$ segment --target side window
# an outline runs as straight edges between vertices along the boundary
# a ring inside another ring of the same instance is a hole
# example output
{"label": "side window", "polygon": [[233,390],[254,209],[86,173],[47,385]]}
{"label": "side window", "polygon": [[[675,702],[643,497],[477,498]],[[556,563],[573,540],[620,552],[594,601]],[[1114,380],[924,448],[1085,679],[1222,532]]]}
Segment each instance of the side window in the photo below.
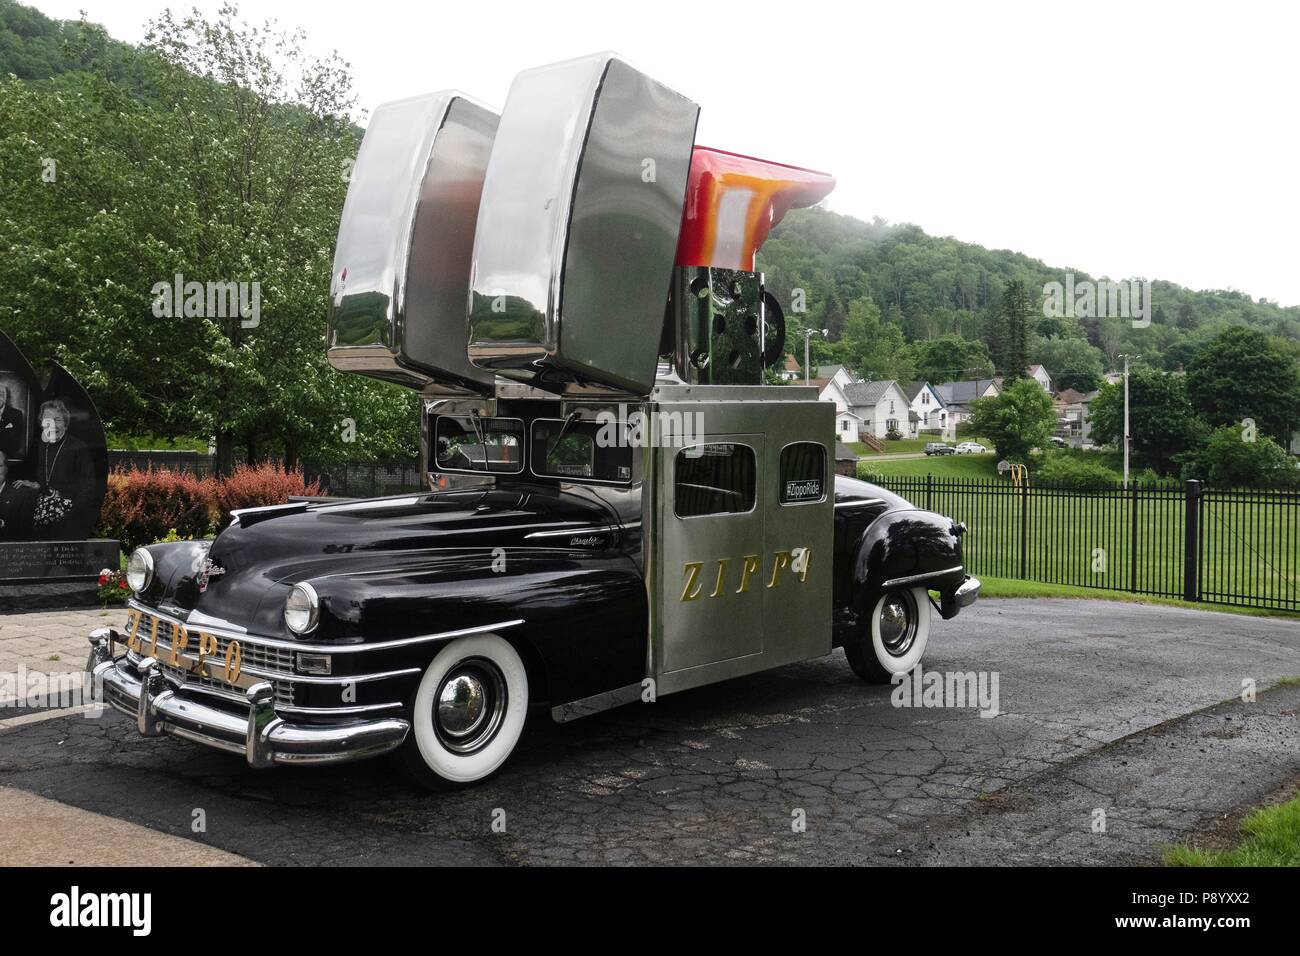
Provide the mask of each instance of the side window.
{"label": "side window", "polygon": [[792,505],[819,502],[825,499],[826,452],[823,445],[805,442],[789,445],[782,450],[780,459],[779,500],[782,505]]}
{"label": "side window", "polygon": [[753,449],[745,445],[729,443],[716,443],[683,448],[677,453],[674,466],[674,487],[675,513],[679,518],[748,512],[754,508],[756,492],[756,458]]}

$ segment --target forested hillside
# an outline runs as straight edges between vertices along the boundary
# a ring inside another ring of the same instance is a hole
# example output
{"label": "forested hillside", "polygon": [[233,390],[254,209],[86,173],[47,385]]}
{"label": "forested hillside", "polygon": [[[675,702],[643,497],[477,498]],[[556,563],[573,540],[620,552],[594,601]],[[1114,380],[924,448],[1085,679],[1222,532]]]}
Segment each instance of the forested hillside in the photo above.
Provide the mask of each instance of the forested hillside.
{"label": "forested hillside", "polygon": [[[805,289],[807,312],[787,317],[796,328],[830,329],[830,343],[812,340],[819,359],[866,362],[878,376],[907,378],[926,363],[924,343],[960,338],[972,347],[929,350],[967,357],[960,364],[976,371],[984,366],[970,356],[990,355],[992,323],[1005,282],[1019,280],[1032,292],[1072,271],[1077,281],[1097,278],[1079,270],[1049,265],[1022,254],[928,235],[916,226],[864,221],[818,209],[792,211],[760,252],[760,266],[784,302],[795,288]],[[1031,327],[1030,361],[1043,363],[1053,373],[1087,362],[1109,370],[1120,353],[1141,354],[1146,362],[1172,371],[1187,364],[1197,347],[1228,325],[1247,325],[1300,345],[1300,307],[1283,308],[1236,291],[1196,291],[1157,279],[1153,281],[1151,327],[1137,329],[1129,321],[1043,317]],[[953,367],[951,377],[960,377],[966,369]],[[874,343],[857,342],[866,333]],[[793,350],[802,362],[801,347]]]}
{"label": "forested hillside", "polygon": [[[413,454],[418,438],[413,396],[404,390],[335,373],[325,362],[322,338],[334,237],[360,132],[354,122],[351,77],[340,58],[308,56],[310,38],[249,27],[227,8],[212,22],[159,13],[140,48],[113,40],[94,24],[56,22],[11,0],[0,0],[0,324],[36,363],[57,358],[91,389],[111,431],[190,440],[216,434],[221,454],[351,457]],[[873,377],[950,379],[992,374],[1023,358],[1046,365],[1058,387],[1092,388],[1123,352],[1166,371],[1184,367],[1199,347],[1226,326],[1247,325],[1274,336],[1284,355],[1300,356],[1300,307],[1281,308],[1234,291],[1199,292],[1156,280],[1151,326],[1136,329],[1130,321],[1039,317],[1038,291],[1067,272],[1021,254],[928,235],[915,226],[868,222],[814,208],[790,213],[760,254],[760,266],[788,310],[790,352],[802,361],[802,328],[829,329],[828,339],[813,338],[814,362],[842,361]],[[178,274],[197,281],[260,282],[262,319],[254,329],[223,319],[153,314],[153,286]],[[1000,296],[1016,281],[1031,321],[1012,349],[999,336]]]}

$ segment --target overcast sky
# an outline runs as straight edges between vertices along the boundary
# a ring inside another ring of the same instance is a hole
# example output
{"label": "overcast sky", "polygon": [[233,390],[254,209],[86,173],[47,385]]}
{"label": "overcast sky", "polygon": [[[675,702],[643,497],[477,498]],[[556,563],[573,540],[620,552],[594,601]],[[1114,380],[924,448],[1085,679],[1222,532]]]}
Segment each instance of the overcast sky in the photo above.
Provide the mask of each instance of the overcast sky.
{"label": "overcast sky", "polygon": [[[698,143],[833,172],[840,182],[827,205],[863,219],[912,222],[935,234],[1023,252],[1056,266],[1116,277],[1162,278],[1196,288],[1234,288],[1287,305],[1300,304],[1300,88],[1295,49],[1300,16],[1282,3],[1084,3],[1064,5],[995,3],[714,2],[514,2],[402,3],[385,0],[244,0],[244,17],[303,27],[316,51],[336,49],[352,64],[361,107],[436,89],[457,88],[499,108],[517,70],[600,50],[613,50],[702,105]],[[81,8],[118,38],[138,43],[144,22],[165,6],[164,0],[25,0],[53,17],[76,19]]]}

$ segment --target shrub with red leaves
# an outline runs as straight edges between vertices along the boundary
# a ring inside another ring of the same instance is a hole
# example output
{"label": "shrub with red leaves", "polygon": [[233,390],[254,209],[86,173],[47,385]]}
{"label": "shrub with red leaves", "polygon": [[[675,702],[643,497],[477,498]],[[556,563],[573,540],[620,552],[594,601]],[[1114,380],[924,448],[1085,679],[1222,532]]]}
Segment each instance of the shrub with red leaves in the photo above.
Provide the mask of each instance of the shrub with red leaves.
{"label": "shrub with red leaves", "polygon": [[270,462],[252,466],[238,466],[231,475],[220,481],[217,490],[217,503],[223,528],[230,520],[230,512],[236,509],[288,503],[289,496],[317,496],[321,494],[319,482],[306,483],[302,470],[285,470],[279,463]]}
{"label": "shrub with red leaves", "polygon": [[106,494],[101,511],[98,535],[119,539],[126,552],[162,539],[172,530],[185,539],[203,538],[211,534],[216,515],[216,482],[209,478],[200,478],[187,472],[151,469],[142,471],[115,469],[108,477]]}

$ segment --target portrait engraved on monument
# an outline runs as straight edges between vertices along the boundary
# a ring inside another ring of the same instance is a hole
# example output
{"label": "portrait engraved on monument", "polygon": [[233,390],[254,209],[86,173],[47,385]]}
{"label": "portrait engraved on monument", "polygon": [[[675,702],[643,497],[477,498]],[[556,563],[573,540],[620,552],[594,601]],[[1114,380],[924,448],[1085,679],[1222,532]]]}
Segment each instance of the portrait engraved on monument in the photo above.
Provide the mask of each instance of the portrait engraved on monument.
{"label": "portrait engraved on monument", "polygon": [[95,529],[106,488],[107,454],[102,424],[90,396],[65,369],[53,362],[48,380],[44,386],[15,344],[0,332],[0,541],[58,541],[85,540]]}

